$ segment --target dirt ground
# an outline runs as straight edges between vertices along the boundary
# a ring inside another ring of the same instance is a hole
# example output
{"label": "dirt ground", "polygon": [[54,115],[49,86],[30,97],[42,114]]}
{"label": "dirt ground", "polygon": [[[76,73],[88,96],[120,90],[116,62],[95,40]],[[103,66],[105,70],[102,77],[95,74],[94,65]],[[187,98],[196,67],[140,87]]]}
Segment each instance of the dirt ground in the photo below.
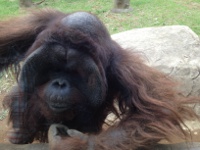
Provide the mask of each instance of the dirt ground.
{"label": "dirt ground", "polygon": [[[7,117],[4,118],[3,116],[1,119],[0,117],[0,143],[7,143],[8,141],[6,137],[6,130],[7,132],[9,128],[7,124]],[[6,93],[1,93],[0,96],[0,116],[2,116],[3,110],[2,102],[3,98],[4,97]]]}
{"label": "dirt ground", "polygon": [[6,131],[9,129],[7,125],[7,121],[5,118],[4,120],[0,120],[0,143],[8,143],[8,141],[6,137]]}

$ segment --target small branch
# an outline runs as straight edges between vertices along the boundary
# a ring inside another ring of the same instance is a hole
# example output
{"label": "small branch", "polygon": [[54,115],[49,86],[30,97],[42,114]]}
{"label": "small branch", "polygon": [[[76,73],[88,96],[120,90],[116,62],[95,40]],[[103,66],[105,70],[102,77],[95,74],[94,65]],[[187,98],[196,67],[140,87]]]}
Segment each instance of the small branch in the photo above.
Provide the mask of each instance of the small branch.
{"label": "small branch", "polygon": [[33,4],[35,5],[39,5],[43,3],[44,2],[46,1],[44,0],[41,1]]}

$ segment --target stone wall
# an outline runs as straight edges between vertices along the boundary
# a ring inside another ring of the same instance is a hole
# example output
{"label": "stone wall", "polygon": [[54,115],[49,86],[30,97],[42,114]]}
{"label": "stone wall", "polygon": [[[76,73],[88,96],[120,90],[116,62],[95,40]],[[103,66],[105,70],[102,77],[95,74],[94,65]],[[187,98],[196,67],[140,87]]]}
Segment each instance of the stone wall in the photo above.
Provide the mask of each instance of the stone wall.
{"label": "stone wall", "polygon": [[[180,84],[180,88],[184,96],[189,96],[191,95],[200,96],[200,39],[189,27],[185,26],[181,26],[177,25],[178,26],[172,26],[156,27],[136,29],[131,30],[112,35],[112,38],[119,43],[122,47],[130,49],[140,53],[143,55],[145,60],[148,65],[152,66],[165,73],[169,75],[174,77]],[[197,109],[200,115],[200,105],[196,105]]]}

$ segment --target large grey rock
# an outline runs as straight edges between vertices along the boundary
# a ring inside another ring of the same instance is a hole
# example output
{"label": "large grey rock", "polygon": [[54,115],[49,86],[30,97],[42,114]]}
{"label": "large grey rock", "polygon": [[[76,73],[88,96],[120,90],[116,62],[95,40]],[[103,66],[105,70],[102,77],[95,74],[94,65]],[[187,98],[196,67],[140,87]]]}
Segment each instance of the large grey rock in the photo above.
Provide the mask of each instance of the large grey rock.
{"label": "large grey rock", "polygon": [[193,95],[200,96],[200,39],[189,27],[185,26],[166,26],[164,27],[155,27],[149,28],[135,29],[128,31],[112,35],[112,38],[119,43],[122,47],[127,48],[134,49],[134,51],[141,52],[148,65],[155,67],[178,80],[183,85],[180,85],[183,95],[186,96]]}

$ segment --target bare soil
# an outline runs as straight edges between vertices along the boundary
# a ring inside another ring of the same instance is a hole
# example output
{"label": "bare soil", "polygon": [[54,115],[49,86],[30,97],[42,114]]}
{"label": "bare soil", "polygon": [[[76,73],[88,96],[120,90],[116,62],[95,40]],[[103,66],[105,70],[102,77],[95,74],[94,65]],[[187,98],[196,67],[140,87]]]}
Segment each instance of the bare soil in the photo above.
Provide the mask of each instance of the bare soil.
{"label": "bare soil", "polygon": [[[7,132],[9,128],[7,124],[7,118],[9,117],[4,117],[6,118],[1,118],[0,121],[0,143],[8,143],[8,141],[6,137],[6,132]],[[2,105],[2,101],[4,96],[5,96],[6,93],[1,93],[0,96],[0,117],[1,115],[1,114],[4,109]]]}

